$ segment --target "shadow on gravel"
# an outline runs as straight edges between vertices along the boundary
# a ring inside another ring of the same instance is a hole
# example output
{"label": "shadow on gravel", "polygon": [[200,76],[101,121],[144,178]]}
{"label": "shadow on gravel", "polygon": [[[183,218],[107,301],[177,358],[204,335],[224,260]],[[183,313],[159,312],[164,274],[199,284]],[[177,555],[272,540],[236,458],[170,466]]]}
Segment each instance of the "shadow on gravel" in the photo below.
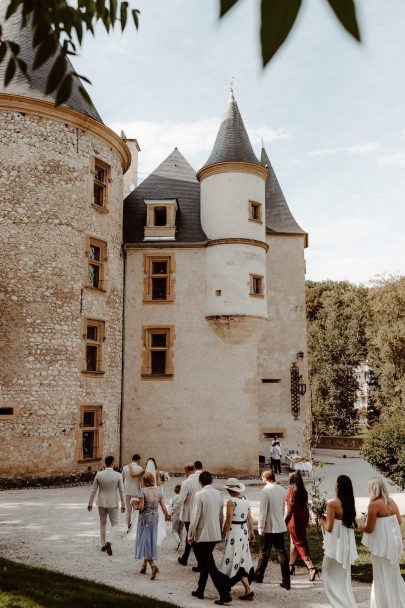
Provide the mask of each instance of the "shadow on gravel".
{"label": "shadow on gravel", "polygon": [[0,607],[5,608],[152,608],[172,608],[176,605],[147,597],[126,593],[107,586],[53,572],[48,570],[31,567],[0,558]]}

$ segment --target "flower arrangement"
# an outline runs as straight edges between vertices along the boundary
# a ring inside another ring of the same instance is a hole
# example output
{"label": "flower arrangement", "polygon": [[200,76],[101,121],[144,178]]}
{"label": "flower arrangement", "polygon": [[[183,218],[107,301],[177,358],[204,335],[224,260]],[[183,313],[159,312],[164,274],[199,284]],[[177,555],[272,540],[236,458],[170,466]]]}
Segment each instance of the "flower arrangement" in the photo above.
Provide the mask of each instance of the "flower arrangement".
{"label": "flower arrangement", "polygon": [[309,501],[311,511],[315,519],[316,519],[321,516],[325,516],[327,507],[327,501],[325,497],[319,496],[312,496],[310,503]]}
{"label": "flower arrangement", "polygon": [[169,473],[165,471],[160,471],[159,473],[159,477],[161,482],[164,483],[168,481],[169,481],[170,477]]}

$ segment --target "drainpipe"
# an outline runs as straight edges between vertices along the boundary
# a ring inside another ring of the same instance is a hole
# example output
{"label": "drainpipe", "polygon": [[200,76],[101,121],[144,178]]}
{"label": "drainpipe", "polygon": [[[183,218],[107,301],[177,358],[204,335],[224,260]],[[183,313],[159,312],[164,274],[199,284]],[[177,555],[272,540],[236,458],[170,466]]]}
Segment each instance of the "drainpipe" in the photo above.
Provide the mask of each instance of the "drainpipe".
{"label": "drainpipe", "polygon": [[125,243],[122,247],[123,257],[123,293],[122,316],[122,330],[121,353],[121,394],[119,418],[119,465],[121,469],[123,465],[122,439],[124,396],[124,365],[125,361],[124,357],[125,353],[124,351],[125,341],[125,311],[126,289],[127,258]]}

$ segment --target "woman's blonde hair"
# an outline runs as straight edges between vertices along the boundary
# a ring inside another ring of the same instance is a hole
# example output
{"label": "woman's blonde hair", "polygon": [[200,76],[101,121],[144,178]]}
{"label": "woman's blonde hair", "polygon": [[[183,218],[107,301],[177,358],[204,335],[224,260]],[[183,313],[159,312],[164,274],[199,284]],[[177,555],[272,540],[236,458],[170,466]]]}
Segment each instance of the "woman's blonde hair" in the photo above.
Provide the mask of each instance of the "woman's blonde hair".
{"label": "woman's blonde hair", "polygon": [[153,474],[151,473],[145,473],[143,477],[143,482],[145,487],[150,487],[155,485],[155,479]]}
{"label": "woman's blonde hair", "polygon": [[385,483],[382,478],[376,477],[372,477],[368,482],[368,492],[371,500],[375,500],[381,498],[383,499],[385,504],[388,505],[389,497],[388,491]]}

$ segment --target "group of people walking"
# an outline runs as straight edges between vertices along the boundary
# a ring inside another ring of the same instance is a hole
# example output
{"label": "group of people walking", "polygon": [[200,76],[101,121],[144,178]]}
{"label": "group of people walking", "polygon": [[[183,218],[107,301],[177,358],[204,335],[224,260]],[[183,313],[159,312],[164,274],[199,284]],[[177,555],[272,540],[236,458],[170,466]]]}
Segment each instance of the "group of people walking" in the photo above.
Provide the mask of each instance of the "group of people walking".
{"label": "group of people walking", "polygon": [[[228,494],[225,511],[222,492],[212,486],[213,478],[200,461],[185,465],[185,481],[177,485],[168,510],[163,496],[161,475],[153,458],[147,461],[145,468],[140,467],[140,456],[135,454],[131,463],[123,468],[123,475],[114,471],[112,457],[105,458],[106,469],[96,474],[88,506],[90,511],[98,489],[101,549],[112,555],[112,545],[118,520],[118,494],[121,494],[121,505],[126,505],[128,532],[136,524],[135,558],[143,560],[140,573],[145,575],[149,564],[151,571],[151,580],[155,579],[159,571],[157,564],[159,537],[159,521],[164,530],[166,521],[172,521],[172,529],[179,549],[186,531],[184,550],[177,563],[186,567],[192,550],[199,564],[191,569],[199,574],[197,586],[192,592],[193,597],[203,599],[209,576],[220,596],[214,603],[222,606],[232,600],[231,591],[235,583],[242,582],[245,591],[238,599],[250,601],[254,598],[253,582],[259,584],[263,582],[272,546],[276,549],[281,571],[281,588],[291,590],[291,580],[298,557],[304,562],[308,570],[308,579],[313,582],[319,573],[312,563],[306,533],[310,523],[308,494],[299,472],[291,473],[288,492],[276,481],[273,469],[262,472],[263,488],[261,492],[258,532],[262,539],[258,564],[254,569],[249,543],[254,540],[254,534],[250,503],[244,495],[245,485],[235,478],[229,478],[223,488]],[[326,595],[332,608],[352,608],[356,606],[351,583],[351,566],[357,558],[355,528],[364,531],[362,542],[371,550],[373,565],[373,582],[370,608],[405,608],[405,584],[399,571],[399,559],[402,551],[401,518],[398,507],[388,493],[383,480],[374,477],[369,483],[370,502],[366,525],[357,525],[353,488],[349,477],[341,474],[336,481],[336,498],[328,502],[326,513],[319,516],[318,521],[324,532],[324,557],[322,567],[322,579]],[[216,565],[213,554],[215,545],[224,539],[224,549],[220,565]],[[112,535],[106,543],[105,529],[107,516],[110,518]],[[288,529],[290,536],[290,555],[288,559],[285,547],[285,533]]]}

